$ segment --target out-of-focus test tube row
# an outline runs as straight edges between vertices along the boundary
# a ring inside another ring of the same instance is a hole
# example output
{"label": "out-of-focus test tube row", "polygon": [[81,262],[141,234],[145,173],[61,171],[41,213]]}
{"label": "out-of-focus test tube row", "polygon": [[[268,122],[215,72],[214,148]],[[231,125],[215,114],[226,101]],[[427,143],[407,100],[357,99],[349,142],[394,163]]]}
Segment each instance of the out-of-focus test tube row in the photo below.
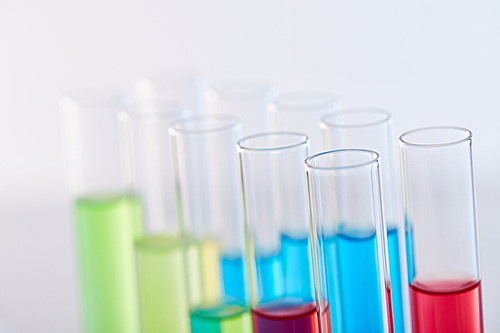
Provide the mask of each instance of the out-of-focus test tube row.
{"label": "out-of-focus test tube row", "polygon": [[133,93],[126,94],[108,89],[76,90],[62,97],[60,103],[69,202],[72,206],[78,259],[82,332],[209,333],[430,332],[482,332],[481,283],[475,203],[471,131],[455,127],[432,127],[413,130],[400,135],[398,153],[390,112],[377,108],[342,109],[339,98],[330,92],[308,91],[281,93],[266,80],[237,79],[210,83],[200,74],[164,73],[138,78]]}

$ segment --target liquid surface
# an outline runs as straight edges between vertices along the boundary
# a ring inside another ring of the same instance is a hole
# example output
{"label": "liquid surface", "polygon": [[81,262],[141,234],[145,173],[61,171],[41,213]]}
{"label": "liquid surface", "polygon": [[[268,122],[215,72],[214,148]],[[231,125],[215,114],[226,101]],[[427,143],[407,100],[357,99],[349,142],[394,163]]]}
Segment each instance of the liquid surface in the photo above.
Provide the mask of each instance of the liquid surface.
{"label": "liquid surface", "polygon": [[149,235],[136,242],[136,251],[138,272],[141,316],[141,332],[148,333],[162,332],[183,333],[189,333],[189,313],[187,293],[187,286],[183,262],[182,244],[180,238],[172,235]]}
{"label": "liquid surface", "polygon": [[134,333],[139,330],[139,316],[136,266],[134,250],[134,242],[141,234],[142,227],[140,202],[135,196],[117,196],[106,198],[79,198],[75,204],[77,246],[78,250],[83,318],[82,323],[84,332],[103,333],[113,332]]}
{"label": "liquid surface", "polygon": [[[278,301],[271,305],[266,305],[252,309],[252,318],[255,333],[321,333],[320,319],[315,303],[307,303],[307,304],[283,302]],[[327,306],[323,315],[328,323],[330,315],[329,309]],[[328,333],[328,328],[325,328]]]}
{"label": "liquid surface", "polygon": [[429,333],[439,332],[474,333],[483,331],[481,297],[481,281],[470,281],[452,280],[429,283],[422,283],[415,279],[410,287],[410,292],[413,322],[413,331],[416,333],[422,332]]}
{"label": "liquid surface", "polygon": [[250,313],[246,307],[234,304],[222,304],[216,306],[192,309],[190,317],[191,327],[192,333],[252,333],[252,324],[250,316]]}
{"label": "liquid surface", "polygon": [[380,282],[378,270],[377,247],[375,234],[364,237],[355,237],[339,234],[332,237],[324,237],[323,246],[328,292],[328,300],[331,310],[331,318],[332,332],[383,332],[383,316],[380,289]]}

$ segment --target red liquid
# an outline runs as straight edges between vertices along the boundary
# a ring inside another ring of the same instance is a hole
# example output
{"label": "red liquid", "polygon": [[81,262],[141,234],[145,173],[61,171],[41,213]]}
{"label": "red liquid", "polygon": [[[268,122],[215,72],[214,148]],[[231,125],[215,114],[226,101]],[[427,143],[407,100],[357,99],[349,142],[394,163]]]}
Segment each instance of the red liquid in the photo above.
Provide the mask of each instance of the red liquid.
{"label": "red liquid", "polygon": [[391,286],[389,282],[386,287],[387,304],[388,324],[389,333],[394,333],[394,320],[392,304],[392,299]]}
{"label": "red liquid", "polygon": [[410,291],[413,325],[413,331],[417,333],[420,332],[430,333],[437,332],[457,332],[471,333],[483,331],[482,320],[481,295],[480,281],[446,281],[424,284],[414,281],[410,287]]}
{"label": "red liquid", "polygon": [[[254,333],[321,333],[318,311],[314,303],[308,303],[299,305],[287,305],[268,307],[258,307],[252,310],[252,314]],[[330,318],[329,307],[326,306],[322,315],[322,320],[325,332],[330,332]]]}

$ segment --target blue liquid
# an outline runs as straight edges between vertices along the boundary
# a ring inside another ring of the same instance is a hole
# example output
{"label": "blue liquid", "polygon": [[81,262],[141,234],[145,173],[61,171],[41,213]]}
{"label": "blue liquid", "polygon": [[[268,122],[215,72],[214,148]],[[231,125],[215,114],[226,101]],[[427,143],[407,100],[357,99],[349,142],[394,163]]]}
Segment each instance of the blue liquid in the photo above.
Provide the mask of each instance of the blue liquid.
{"label": "blue liquid", "polygon": [[342,307],[340,290],[338,254],[338,243],[335,237],[323,237],[323,251],[325,266],[325,272],[328,296],[327,298],[330,306],[331,324],[331,331],[340,333],[344,331],[342,329],[343,326],[341,309]]}
{"label": "blue liquid", "polygon": [[246,303],[248,293],[247,292],[246,282],[244,268],[243,257],[235,257],[223,256],[221,259],[221,268],[222,272],[223,284],[224,295],[236,300]]}
{"label": "blue liquid", "polygon": [[406,248],[407,262],[407,267],[409,284],[411,284],[413,280],[413,278],[415,274],[414,264],[413,249],[413,240],[412,233],[411,229],[407,229],[405,233]]}
{"label": "blue liquid", "polygon": [[365,237],[354,237],[340,234],[335,237],[324,237],[323,242],[323,247],[326,269],[328,292],[328,299],[331,308],[332,332],[383,332],[383,321],[380,288],[380,281],[378,271],[377,247],[375,234]]}
{"label": "blue liquid", "polygon": [[281,237],[281,249],[279,253],[265,257],[256,256],[257,276],[261,290],[259,290],[261,303],[267,302],[285,297],[307,302],[314,301],[314,284],[312,268],[312,258],[309,238],[302,238],[296,239],[283,234]]}
{"label": "blue liquid", "polygon": [[391,282],[392,306],[393,310],[394,330],[395,333],[404,333],[404,316],[403,307],[402,290],[401,271],[399,247],[398,230],[396,229],[388,229],[387,235],[389,263]]}
{"label": "blue liquid", "polygon": [[256,267],[258,283],[260,287],[259,294],[261,302],[268,302],[284,296],[285,287],[284,286],[283,263],[280,254],[276,254],[268,257],[256,257]]}
{"label": "blue liquid", "polygon": [[285,293],[287,297],[297,298],[305,302],[312,302],[314,299],[314,285],[312,266],[312,257],[309,238],[295,239],[286,235],[282,235],[281,240],[284,275],[285,277]]}

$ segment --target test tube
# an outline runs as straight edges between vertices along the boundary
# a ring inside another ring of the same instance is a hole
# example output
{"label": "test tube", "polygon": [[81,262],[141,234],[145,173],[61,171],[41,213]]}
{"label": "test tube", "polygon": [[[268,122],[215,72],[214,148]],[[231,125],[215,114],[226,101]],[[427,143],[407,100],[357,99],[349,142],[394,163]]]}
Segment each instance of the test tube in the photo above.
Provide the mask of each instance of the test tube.
{"label": "test tube", "polygon": [[81,325],[84,332],[127,332],[136,333],[139,329],[139,317],[134,242],[142,233],[141,205],[138,197],[126,187],[120,154],[120,144],[118,115],[121,110],[121,96],[115,93],[91,90],[70,93],[63,97],[60,102],[66,168],[68,185],[74,211],[76,244],[80,277],[80,288],[82,319]]}
{"label": "test tube", "polygon": [[241,129],[242,136],[268,131],[269,129],[269,119],[267,107],[271,100],[275,95],[275,89],[271,84],[263,80],[253,79],[229,79],[223,80],[213,83],[206,95],[208,110],[209,113],[229,114],[239,118],[241,122],[242,131]]}
{"label": "test tube", "polygon": [[339,109],[340,103],[339,99],[334,95],[326,92],[316,91],[297,91],[278,95],[274,101],[269,104],[268,109],[270,116],[271,126],[271,130],[276,131],[292,131],[306,134],[309,138],[310,142],[310,153],[315,154],[322,151],[322,144],[320,124],[321,117],[328,113],[332,112]]}
{"label": "test tube", "polygon": [[392,305],[395,333],[409,332],[411,328],[408,282],[405,258],[406,254],[405,245],[405,230],[400,191],[399,174],[395,162],[394,150],[396,142],[393,138],[392,117],[388,111],[375,108],[353,108],[331,113],[323,117],[321,124],[324,149],[328,150],[350,148],[369,149],[377,152],[380,157],[380,178],[384,221],[387,229],[387,237],[392,293]]}
{"label": "test tube", "polygon": [[137,262],[141,324],[141,332],[148,333],[163,332],[190,333],[186,278],[184,268],[183,247],[178,214],[172,156],[168,127],[176,119],[187,116],[191,111],[177,103],[171,102],[157,103],[153,110],[135,109],[120,115],[124,132],[124,143],[129,150],[129,158],[128,163],[133,186],[143,205],[144,227],[144,235],[135,244]]}
{"label": "test tube", "polygon": [[217,332],[224,333],[252,333],[252,327],[248,304],[248,295],[243,228],[243,211],[236,150],[235,144],[240,134],[240,121],[235,117],[223,115],[207,115],[191,117],[174,122],[170,128],[175,152],[177,193],[182,213],[181,217],[185,243],[191,331],[195,333]]}
{"label": "test tube", "polygon": [[320,318],[329,318],[328,308],[326,304],[318,305],[315,290],[305,177],[302,165],[308,154],[308,139],[306,135],[290,132],[274,132],[254,135],[242,139],[238,142],[238,146],[245,212],[246,253],[249,270],[250,298],[254,332],[259,333],[311,333],[322,332],[322,322]]}
{"label": "test tube", "polygon": [[326,282],[326,295],[320,292],[327,300],[330,306],[332,332],[393,332],[393,325],[390,296],[391,290],[387,258],[387,251],[385,227],[382,215],[381,199],[379,183],[379,155],[373,151],[356,149],[345,149],[324,152],[307,158],[305,164],[307,179],[311,220],[317,260],[325,268],[318,270],[317,290],[323,291]]}
{"label": "test tube", "polygon": [[479,262],[478,234],[476,221],[472,145],[472,133],[467,129],[452,127],[430,127],[410,131],[401,135],[400,142],[402,157],[408,240],[408,258],[410,290],[413,325],[414,332],[482,332],[481,280]]}
{"label": "test tube", "polygon": [[170,101],[177,101],[185,105],[190,110],[192,114],[203,114],[206,112],[205,95],[207,88],[207,83],[205,78],[200,74],[194,71],[182,70],[172,70],[153,73],[142,76],[135,81],[135,102],[139,108],[145,108],[150,111],[158,106],[161,108],[162,103]]}

